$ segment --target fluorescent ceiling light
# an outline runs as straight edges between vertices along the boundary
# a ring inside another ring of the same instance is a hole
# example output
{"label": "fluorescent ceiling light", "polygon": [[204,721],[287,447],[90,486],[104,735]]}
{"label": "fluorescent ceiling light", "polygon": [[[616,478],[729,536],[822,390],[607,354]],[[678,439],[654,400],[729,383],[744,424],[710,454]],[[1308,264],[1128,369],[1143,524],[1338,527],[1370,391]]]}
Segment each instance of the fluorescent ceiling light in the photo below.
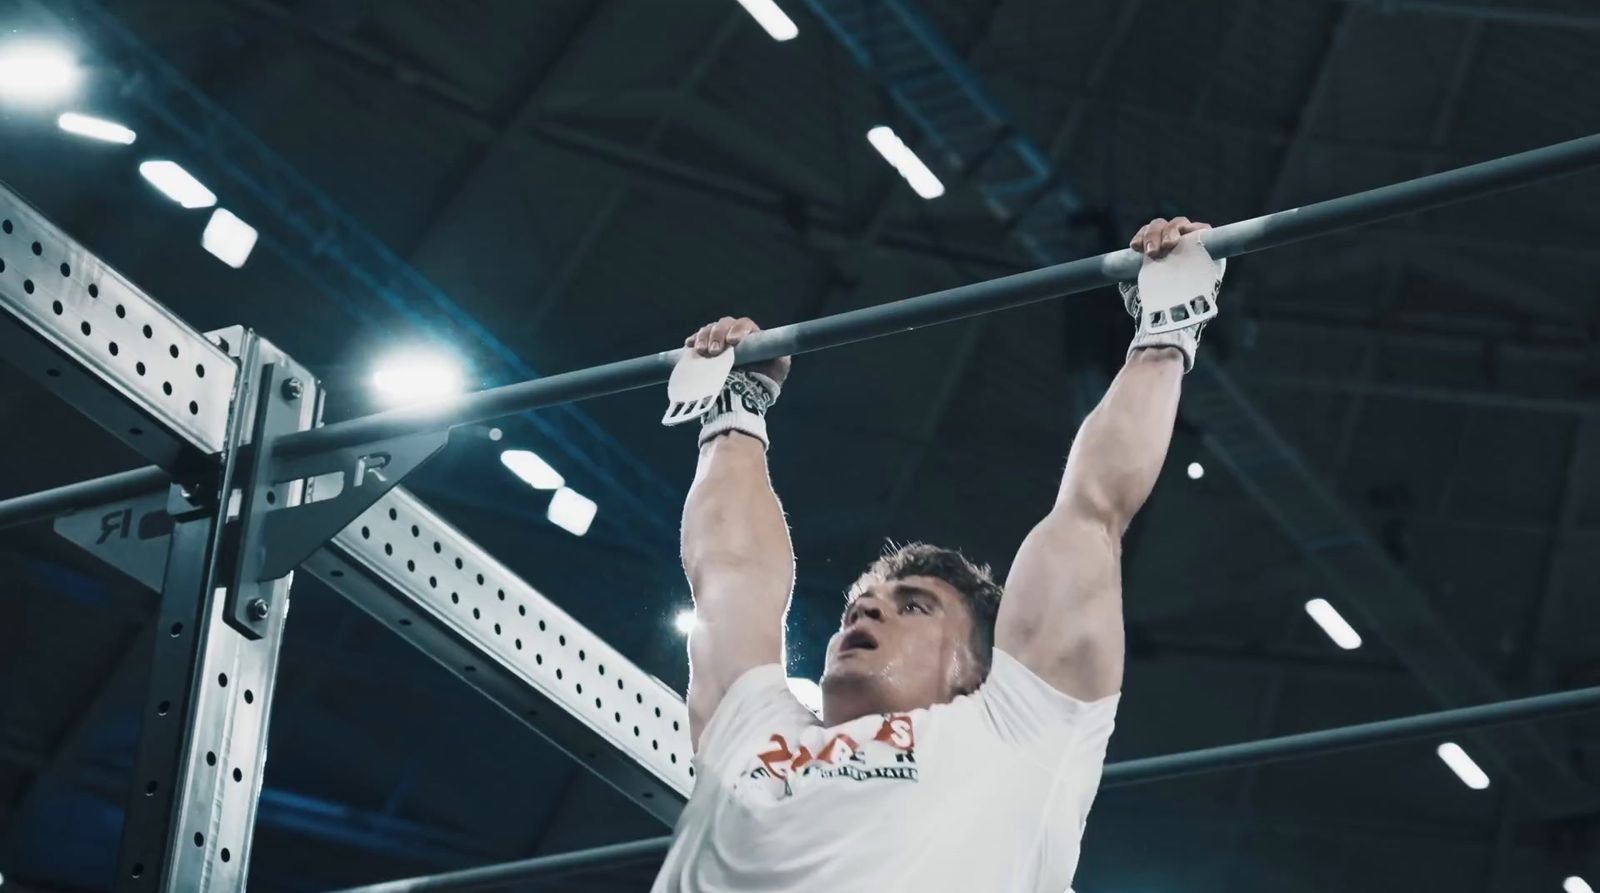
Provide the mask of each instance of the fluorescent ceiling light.
{"label": "fluorescent ceiling light", "polygon": [[235,269],[242,268],[258,239],[258,231],[224,208],[216,208],[203,232],[201,241],[204,249]]}
{"label": "fluorescent ceiling light", "polygon": [[1205,469],[1203,465],[1197,461],[1189,463],[1186,470],[1188,477],[1192,480],[1199,480],[1205,475]]}
{"label": "fluorescent ceiling light", "polygon": [[139,168],[140,174],[165,195],[185,208],[192,209],[210,207],[216,203],[216,195],[175,162],[164,160],[144,161]]}
{"label": "fluorescent ceiling light", "polygon": [[559,490],[565,483],[563,476],[536,454],[526,450],[504,450],[500,457],[503,464],[519,478],[532,487],[539,490]]}
{"label": "fluorescent ceiling light", "polygon": [[1452,742],[1445,742],[1437,748],[1438,755],[1463,783],[1473,790],[1483,790],[1490,786],[1490,779],[1460,746]]}
{"label": "fluorescent ceiling light", "polygon": [[62,100],[75,93],[82,79],[82,72],[73,55],[64,45],[42,40],[17,40],[0,46],[0,99],[31,105],[43,105]]}
{"label": "fluorescent ceiling light", "polygon": [[678,612],[674,619],[674,626],[677,631],[683,635],[687,635],[695,629],[697,625],[697,618],[695,612],[691,609],[686,609]]}
{"label": "fluorescent ceiling light", "polygon": [[583,536],[588,530],[597,512],[596,503],[569,488],[563,487],[555,492],[547,511],[547,517],[551,522],[577,536]]}
{"label": "fluorescent ceiling light", "polygon": [[381,403],[391,406],[397,406],[436,401],[458,394],[463,388],[463,374],[458,364],[450,358],[439,353],[422,350],[412,350],[396,354],[385,359],[376,366],[370,378],[370,385]]}
{"label": "fluorescent ceiling light", "polygon": [[918,195],[926,200],[940,197],[945,191],[943,185],[935,175],[888,126],[877,126],[868,131],[868,140],[879,152],[901,175]]}
{"label": "fluorescent ceiling light", "polygon": [[815,681],[807,678],[789,677],[787,681],[789,689],[800,703],[814,714],[820,715],[822,710],[822,694],[819,684]]}
{"label": "fluorescent ceiling light", "polygon": [[1563,883],[1563,890],[1567,893],[1594,893],[1593,888],[1582,877],[1576,876],[1568,876]]}
{"label": "fluorescent ceiling light", "polygon": [[780,42],[790,40],[797,36],[798,28],[792,19],[772,0],[737,0],[741,5],[773,39]]}
{"label": "fluorescent ceiling light", "polygon": [[1316,598],[1305,603],[1305,610],[1339,648],[1351,650],[1361,647],[1362,639],[1356,631],[1326,599]]}
{"label": "fluorescent ceiling light", "polygon": [[60,130],[97,140],[124,145],[132,144],[136,138],[135,132],[118,123],[72,112],[59,115],[57,123]]}

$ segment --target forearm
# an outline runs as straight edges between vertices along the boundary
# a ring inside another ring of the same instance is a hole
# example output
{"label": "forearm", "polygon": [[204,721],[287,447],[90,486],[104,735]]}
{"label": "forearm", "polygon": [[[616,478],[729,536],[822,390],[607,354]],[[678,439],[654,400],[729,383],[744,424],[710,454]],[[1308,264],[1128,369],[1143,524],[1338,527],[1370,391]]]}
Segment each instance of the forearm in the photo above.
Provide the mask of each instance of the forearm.
{"label": "forearm", "polygon": [[701,450],[695,478],[686,501],[681,530],[683,563],[699,610],[709,606],[702,603],[707,598],[728,597],[744,600],[773,600],[781,613],[793,586],[794,559],[786,522],[769,477],[765,450],[760,442],[744,435],[732,434],[711,439]]}
{"label": "forearm", "polygon": [[1119,535],[1150,495],[1165,459],[1175,422],[1183,374],[1183,359],[1177,350],[1166,348],[1135,351],[1094,410],[1084,421],[1070,451],[1054,513],[1105,524]]}

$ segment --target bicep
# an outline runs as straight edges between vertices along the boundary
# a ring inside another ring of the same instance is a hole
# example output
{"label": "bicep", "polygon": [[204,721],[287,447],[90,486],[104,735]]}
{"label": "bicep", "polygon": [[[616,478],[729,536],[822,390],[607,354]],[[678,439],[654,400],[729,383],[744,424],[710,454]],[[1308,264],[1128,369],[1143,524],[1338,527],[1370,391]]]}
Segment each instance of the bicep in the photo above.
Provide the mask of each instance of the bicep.
{"label": "bicep", "polygon": [[744,590],[735,580],[721,585],[711,584],[696,594],[696,623],[689,636],[690,678],[687,700],[691,738],[698,752],[701,735],[731,685],[750,669],[767,664],[784,665],[783,618],[785,600],[764,598],[761,594]]}
{"label": "bicep", "polygon": [[1064,514],[1049,516],[1032,530],[1019,551],[1008,576],[996,626],[996,646],[1010,654],[1057,689],[1078,699],[1094,700],[1121,690],[1124,650],[1120,565],[1121,547],[1117,532],[1091,518]]}

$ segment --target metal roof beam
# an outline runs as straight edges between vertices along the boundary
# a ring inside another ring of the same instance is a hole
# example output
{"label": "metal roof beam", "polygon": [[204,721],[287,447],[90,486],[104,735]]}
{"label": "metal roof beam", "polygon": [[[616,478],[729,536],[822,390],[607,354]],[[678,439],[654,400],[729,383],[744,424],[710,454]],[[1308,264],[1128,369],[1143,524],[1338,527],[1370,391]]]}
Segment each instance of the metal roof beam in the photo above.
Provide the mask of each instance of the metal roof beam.
{"label": "metal roof beam", "polygon": [[1468,20],[1477,24],[1488,23],[1565,30],[1600,31],[1600,15],[1554,10],[1525,9],[1513,6],[1491,7],[1482,4],[1437,2],[1430,0],[1342,0],[1345,4],[1367,8],[1378,14],[1393,16],[1412,16]]}
{"label": "metal roof beam", "polygon": [[614,5],[597,1],[583,7],[558,44],[560,48],[551,59],[536,61],[521,79],[522,84],[512,108],[493,125],[494,135],[480,145],[471,157],[439,192],[433,208],[425,217],[408,254],[414,263],[434,249],[459,211],[464,201],[493,169],[494,163],[512,149],[520,139],[520,135],[539,115],[550,84],[575,58],[603,12],[614,9]]}
{"label": "metal roof beam", "polygon": [[1375,397],[1492,409],[1587,416],[1600,414],[1600,397],[1582,398],[1514,394],[1492,390],[1331,377],[1298,374],[1262,373],[1252,372],[1244,378],[1251,390],[1260,387],[1270,389],[1339,394],[1357,398]]}
{"label": "metal roof beam", "polygon": [[[614,188],[607,197],[599,202],[583,231],[559,268],[523,302],[527,309],[520,321],[521,326],[535,328],[559,304],[585,267],[602,237],[626,203],[628,196],[627,183]],[[640,144],[641,151],[654,152],[670,131],[683,104],[692,97],[712,71],[723,50],[739,31],[746,14],[739,8],[730,8],[687,71],[679,81]]]}

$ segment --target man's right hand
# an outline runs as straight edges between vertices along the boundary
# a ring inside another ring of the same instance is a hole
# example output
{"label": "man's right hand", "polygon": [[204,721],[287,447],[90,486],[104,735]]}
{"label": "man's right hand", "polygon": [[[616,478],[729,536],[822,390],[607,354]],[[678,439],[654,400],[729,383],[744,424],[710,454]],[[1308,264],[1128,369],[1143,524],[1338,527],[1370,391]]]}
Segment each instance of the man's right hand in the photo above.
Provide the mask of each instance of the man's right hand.
{"label": "man's right hand", "polygon": [[[718,321],[707,325],[685,339],[684,347],[696,350],[700,355],[708,357],[717,356],[725,350],[736,346],[747,337],[762,330],[752,319],[724,317]],[[792,361],[790,357],[781,357],[777,359],[748,364],[743,367],[771,378],[781,385],[786,379],[791,369]]]}

